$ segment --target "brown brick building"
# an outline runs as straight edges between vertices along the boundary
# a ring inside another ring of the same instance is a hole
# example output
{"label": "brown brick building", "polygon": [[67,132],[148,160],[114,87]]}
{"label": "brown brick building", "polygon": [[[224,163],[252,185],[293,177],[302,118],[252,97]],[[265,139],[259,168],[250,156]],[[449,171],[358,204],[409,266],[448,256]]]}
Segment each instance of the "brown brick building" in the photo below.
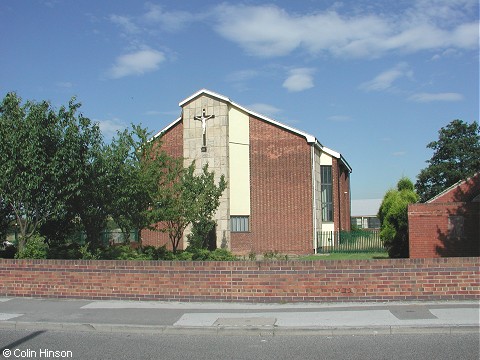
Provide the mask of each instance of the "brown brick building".
{"label": "brown brick building", "polygon": [[480,173],[479,173],[464,181],[460,181],[425,203],[411,204],[408,208],[409,234],[409,246],[410,258],[422,258],[468,256],[480,256]]}
{"label": "brown brick building", "polygon": [[[156,135],[162,138],[162,148],[174,156],[183,157],[187,166],[194,160],[199,170],[206,162],[216,176],[225,175],[228,185],[221,199],[215,218],[217,247],[226,247],[238,254],[256,253],[261,254],[268,251],[277,251],[284,254],[304,254],[313,253],[317,246],[316,239],[318,231],[350,230],[350,178],[351,168],[342,155],[324,146],[313,136],[249,110],[233,102],[225,96],[203,89],[179,103],[183,114]],[[169,243],[166,234],[142,231],[142,243],[158,246]],[[185,238],[183,249],[188,245]]]}

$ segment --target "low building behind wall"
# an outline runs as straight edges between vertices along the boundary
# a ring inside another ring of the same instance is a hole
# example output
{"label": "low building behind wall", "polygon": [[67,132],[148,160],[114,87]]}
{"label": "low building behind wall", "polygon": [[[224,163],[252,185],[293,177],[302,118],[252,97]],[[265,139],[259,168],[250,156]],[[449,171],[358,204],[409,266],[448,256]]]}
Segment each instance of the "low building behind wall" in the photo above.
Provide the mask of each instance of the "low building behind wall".
{"label": "low building behind wall", "polygon": [[425,203],[419,204],[411,204],[408,209],[410,258],[454,257],[480,256],[480,172],[472,177],[464,181],[459,182]]}

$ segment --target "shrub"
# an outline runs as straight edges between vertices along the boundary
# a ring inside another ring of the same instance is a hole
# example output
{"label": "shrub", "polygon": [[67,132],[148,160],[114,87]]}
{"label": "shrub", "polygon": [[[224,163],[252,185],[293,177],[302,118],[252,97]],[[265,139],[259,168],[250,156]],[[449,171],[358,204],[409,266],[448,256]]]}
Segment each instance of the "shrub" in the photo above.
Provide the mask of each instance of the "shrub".
{"label": "shrub", "polygon": [[28,241],[21,251],[16,253],[15,258],[20,259],[46,259],[48,254],[48,245],[45,241],[45,238],[37,234],[35,234],[30,237]]}
{"label": "shrub", "polygon": [[100,253],[100,258],[107,260],[145,260],[143,254],[138,254],[137,250],[128,245],[119,245],[115,246],[110,246]]}
{"label": "shrub", "polygon": [[217,261],[233,261],[238,260],[237,256],[234,255],[229,251],[225,249],[214,249],[216,250],[210,252],[210,255],[208,260]]}
{"label": "shrub", "polygon": [[48,249],[48,253],[47,257],[50,259],[81,259],[82,257],[81,248],[79,244],[73,243],[68,244],[64,244],[52,243]]}
{"label": "shrub", "polygon": [[95,253],[92,253],[89,249],[89,243],[87,243],[85,244],[79,248],[80,258],[83,260],[96,260],[100,258],[101,253],[99,249],[97,249]]}

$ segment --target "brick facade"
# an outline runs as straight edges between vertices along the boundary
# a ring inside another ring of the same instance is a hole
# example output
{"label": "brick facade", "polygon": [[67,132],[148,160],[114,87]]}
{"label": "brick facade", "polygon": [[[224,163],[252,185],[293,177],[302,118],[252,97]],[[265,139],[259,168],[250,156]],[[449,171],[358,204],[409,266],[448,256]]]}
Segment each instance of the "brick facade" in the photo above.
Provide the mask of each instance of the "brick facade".
{"label": "brick facade", "polygon": [[480,175],[478,174],[468,180],[452,187],[426,203],[409,205],[408,210],[409,232],[409,250],[411,258],[447,257],[462,256],[480,256],[480,203],[477,198],[480,194]]}
{"label": "brick facade", "polygon": [[[315,239],[317,230],[350,230],[350,166],[340,154],[321,145],[315,137],[254,113],[232,102],[225,96],[202,90],[178,104],[182,107],[182,117],[165,129],[162,139],[162,148],[172,156],[183,157],[188,164],[194,159],[198,167],[207,162],[217,177],[225,175],[227,187],[220,200],[220,205],[215,214],[217,247],[225,247],[240,255],[251,253],[262,254],[270,251],[285,254],[309,254],[316,251]],[[322,223],[321,185],[320,166],[331,166],[333,183],[333,221]],[[143,230],[142,235],[143,244],[161,246],[165,244],[171,249],[167,234]],[[249,221],[249,232],[233,232],[230,225],[231,216],[247,216]],[[201,115],[203,111],[214,116],[205,123],[205,129],[193,117]],[[186,247],[186,241],[181,243],[179,249]],[[207,141],[207,146],[202,149],[202,141]],[[201,137],[206,133],[205,140]]]}
{"label": "brick facade", "polygon": [[277,302],[399,301],[404,300],[466,300],[480,299],[480,258],[470,258],[417,259],[328,261],[197,262],[60,260],[22,260],[0,259],[1,296],[56,298],[192,301]]}
{"label": "brick facade", "polygon": [[254,117],[250,117],[250,153],[251,199],[251,224],[249,233],[231,233],[231,248],[234,253],[245,254],[251,252],[262,254],[268,251],[277,251],[284,254],[304,254],[313,252],[312,176],[311,169],[311,147],[303,138]]}
{"label": "brick facade", "polygon": [[333,182],[334,217],[335,231],[349,231],[351,228],[351,223],[350,216],[351,212],[350,181],[350,172],[338,159],[334,158],[332,160]]}

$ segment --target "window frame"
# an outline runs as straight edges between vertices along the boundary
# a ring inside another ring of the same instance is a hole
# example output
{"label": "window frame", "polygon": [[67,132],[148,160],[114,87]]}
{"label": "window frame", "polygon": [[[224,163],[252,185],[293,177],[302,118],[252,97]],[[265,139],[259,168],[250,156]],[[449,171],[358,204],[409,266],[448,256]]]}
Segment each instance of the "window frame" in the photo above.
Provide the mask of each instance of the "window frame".
{"label": "window frame", "polygon": [[320,165],[320,182],[321,206],[322,222],[334,222],[333,192],[333,170],[331,165]]}
{"label": "window frame", "polygon": [[231,215],[230,218],[230,231],[234,233],[249,233],[250,231],[250,216],[248,215]]}

